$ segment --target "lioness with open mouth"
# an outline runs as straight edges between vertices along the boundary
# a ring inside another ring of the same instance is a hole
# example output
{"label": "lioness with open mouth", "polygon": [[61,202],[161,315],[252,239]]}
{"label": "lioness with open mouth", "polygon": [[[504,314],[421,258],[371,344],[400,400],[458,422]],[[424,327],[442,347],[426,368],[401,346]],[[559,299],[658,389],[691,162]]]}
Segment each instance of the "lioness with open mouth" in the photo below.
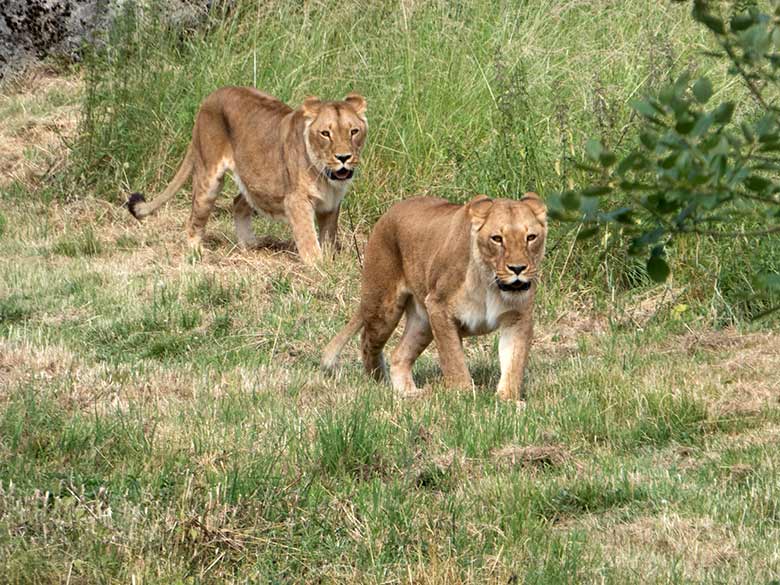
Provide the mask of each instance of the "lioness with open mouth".
{"label": "lioness with open mouth", "polygon": [[[126,206],[136,218],[141,219],[153,213],[177,193],[191,174],[193,183],[192,210],[187,228],[190,246],[200,247],[206,223],[222,187],[225,173],[231,171],[241,193],[234,198],[233,211],[238,242],[243,246],[253,246],[256,242],[251,226],[253,211],[278,219],[286,219],[290,224],[299,254],[305,262],[312,263],[322,256],[322,243],[335,246],[339,209],[360,159],[367,132],[366,100],[358,94],[350,94],[342,101],[322,101],[315,97],[307,98],[300,108],[294,110],[276,98],[251,88],[226,86],[210,94],[203,102],[197,115],[190,145],[175,177],[158,198],[148,204],[140,193],[132,194]],[[315,227],[315,220],[319,230],[319,240]]]}
{"label": "lioness with open mouth", "polygon": [[386,375],[382,349],[405,312],[406,324],[401,340],[391,357],[389,376],[394,389],[407,396],[418,393],[412,377],[412,366],[424,349],[435,339],[445,383],[450,386],[470,387],[472,383],[462,346],[462,337],[486,334],[500,328],[499,355],[501,374],[497,394],[502,399],[522,399],[522,382],[533,330],[532,311],[547,230],[545,205],[536,193],[527,193],[520,200],[492,199],[482,195],[461,206],[438,198],[420,197],[397,203],[381,217],[371,233],[366,250],[359,309],[349,323],[326,347],[322,360],[323,368],[334,368],[339,354],[350,337],[362,329],[362,359],[366,370],[378,379]]}

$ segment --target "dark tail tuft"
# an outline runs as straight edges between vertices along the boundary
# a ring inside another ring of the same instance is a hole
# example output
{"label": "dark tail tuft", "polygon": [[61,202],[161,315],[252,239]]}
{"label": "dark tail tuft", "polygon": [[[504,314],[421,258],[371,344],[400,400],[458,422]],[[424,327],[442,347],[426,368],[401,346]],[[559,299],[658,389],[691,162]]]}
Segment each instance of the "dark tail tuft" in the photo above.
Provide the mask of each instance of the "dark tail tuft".
{"label": "dark tail tuft", "polygon": [[146,201],[144,195],[138,192],[133,192],[130,196],[126,203],[126,206],[131,214],[140,221],[142,219],[137,215],[136,208],[137,205]]}

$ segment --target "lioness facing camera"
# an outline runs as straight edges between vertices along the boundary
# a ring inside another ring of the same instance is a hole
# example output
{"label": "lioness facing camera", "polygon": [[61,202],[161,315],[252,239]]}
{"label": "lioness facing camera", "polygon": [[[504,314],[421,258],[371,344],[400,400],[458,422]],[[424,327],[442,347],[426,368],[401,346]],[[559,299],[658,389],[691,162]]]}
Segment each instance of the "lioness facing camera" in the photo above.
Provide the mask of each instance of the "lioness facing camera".
{"label": "lioness facing camera", "polygon": [[469,387],[472,383],[462,346],[462,337],[486,334],[500,328],[499,355],[501,375],[496,394],[503,399],[522,399],[522,381],[533,330],[532,308],[546,239],[546,207],[536,193],[526,193],[521,200],[491,199],[482,195],[461,206],[438,198],[420,197],[397,203],[379,219],[370,236],[366,249],[359,309],[349,323],[326,347],[322,360],[323,368],[334,368],[339,354],[350,337],[362,329],[362,358],[365,369],[378,379],[386,373],[382,349],[405,312],[406,324],[402,337],[391,358],[389,376],[395,390],[405,395],[415,395],[417,391],[412,375],[412,365],[430,342],[435,339],[445,383],[450,386]]}
{"label": "lioness facing camera", "polygon": [[[190,245],[200,247],[206,223],[222,187],[225,173],[231,171],[241,193],[234,199],[233,210],[237,239],[242,246],[253,246],[257,241],[250,225],[253,211],[278,219],[285,219],[290,223],[299,255],[308,264],[323,256],[321,244],[335,245],[339,208],[359,161],[367,130],[366,101],[361,95],[350,94],[342,101],[322,101],[315,97],[307,98],[299,109],[294,110],[279,100],[252,88],[224,87],[210,94],[203,102],[196,117],[191,143],[175,177],[158,198],[148,204],[140,193],[133,193],[127,203],[129,211],[139,220],[153,213],[177,193],[191,174],[193,187],[192,210],[186,231]],[[319,241],[315,228],[315,220],[319,230]]]}

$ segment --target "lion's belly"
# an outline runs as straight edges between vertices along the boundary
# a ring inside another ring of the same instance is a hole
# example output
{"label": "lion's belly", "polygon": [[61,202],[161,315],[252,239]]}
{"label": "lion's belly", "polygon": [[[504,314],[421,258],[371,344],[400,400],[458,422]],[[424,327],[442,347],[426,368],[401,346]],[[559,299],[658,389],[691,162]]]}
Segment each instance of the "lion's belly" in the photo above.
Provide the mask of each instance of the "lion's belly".
{"label": "lion's belly", "polygon": [[270,196],[264,196],[264,194],[250,191],[250,195],[245,196],[251,207],[259,214],[274,220],[287,221],[287,217],[282,200],[278,200]]}
{"label": "lion's belly", "polygon": [[255,211],[263,215],[279,220],[287,220],[285,205],[285,197],[308,197],[317,213],[329,213],[338,209],[352,181],[338,181],[318,180],[310,183],[306,180],[288,192],[289,187],[285,187],[279,179],[271,174],[267,176],[261,176],[245,168],[240,169],[234,160],[226,168],[232,172],[234,180],[242,193]]}
{"label": "lion's belly", "polygon": [[234,180],[238,186],[240,191],[253,209],[260,214],[276,220],[286,220],[286,216],[282,197],[277,194],[269,193],[265,192],[257,186],[251,183],[247,185],[235,170],[233,176]]}

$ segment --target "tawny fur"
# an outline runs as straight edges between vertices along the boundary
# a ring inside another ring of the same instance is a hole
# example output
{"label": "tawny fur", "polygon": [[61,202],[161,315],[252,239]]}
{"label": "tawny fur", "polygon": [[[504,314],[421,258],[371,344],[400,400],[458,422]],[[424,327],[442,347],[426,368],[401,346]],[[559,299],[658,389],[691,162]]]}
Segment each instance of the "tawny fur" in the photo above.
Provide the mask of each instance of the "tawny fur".
{"label": "tawny fur", "polygon": [[[350,337],[362,329],[362,358],[366,371],[380,379],[388,375],[395,390],[407,396],[418,393],[412,377],[412,366],[424,349],[435,339],[445,383],[449,386],[470,387],[472,383],[462,346],[463,337],[500,330],[499,355],[501,375],[496,394],[503,399],[521,399],[524,372],[533,331],[533,305],[547,232],[545,205],[535,193],[528,193],[520,200],[490,199],[481,195],[465,205],[454,205],[442,199],[422,197],[399,202],[381,217],[371,233],[366,250],[359,309],[349,323],[324,349],[322,364],[326,370],[335,367],[340,352]],[[407,317],[403,335],[392,355],[387,373],[381,351],[404,313]]]}
{"label": "tawny fur", "polygon": [[187,153],[172,181],[158,198],[147,203],[141,194],[132,194],[127,207],[136,218],[141,219],[156,211],[180,190],[188,178],[192,175],[192,211],[186,228],[190,246],[200,246],[207,221],[222,187],[225,173],[232,172],[241,193],[234,199],[234,220],[239,244],[252,247],[256,240],[251,228],[251,216],[256,212],[289,222],[298,251],[304,261],[310,263],[322,257],[323,243],[335,248],[339,209],[360,159],[367,132],[366,103],[363,97],[352,93],[342,101],[325,102],[315,98],[307,98],[300,108],[294,110],[277,99],[252,88],[226,87],[215,91],[204,100],[197,115]]}

